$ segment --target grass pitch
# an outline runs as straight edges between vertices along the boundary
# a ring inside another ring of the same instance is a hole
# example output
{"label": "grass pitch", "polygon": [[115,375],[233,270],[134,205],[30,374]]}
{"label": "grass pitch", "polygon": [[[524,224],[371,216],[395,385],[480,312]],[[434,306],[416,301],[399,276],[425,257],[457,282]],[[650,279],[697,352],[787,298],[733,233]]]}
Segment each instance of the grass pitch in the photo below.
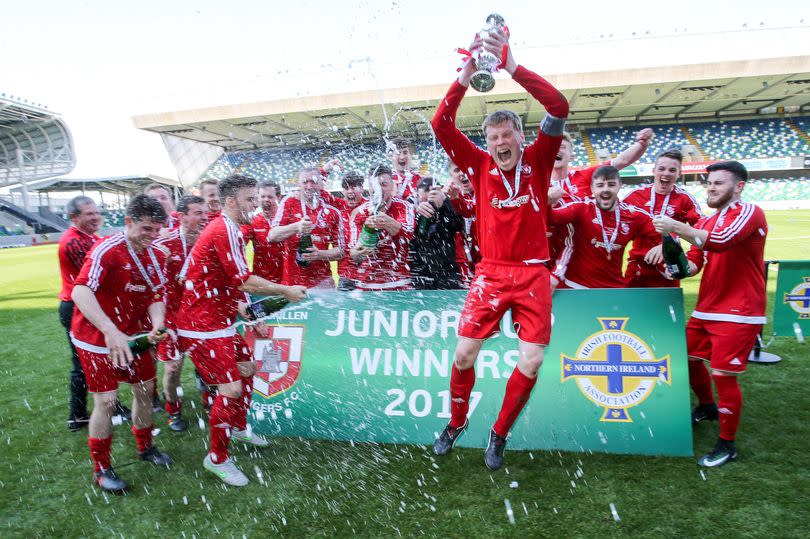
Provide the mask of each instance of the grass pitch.
{"label": "grass pitch", "polygon": [[[428,447],[322,442],[283,438],[260,452],[238,447],[233,452],[253,482],[243,490],[225,487],[201,468],[207,434],[196,425],[201,406],[187,367],[184,377],[186,412],[192,428],[179,436],[168,431],[163,413],[155,418],[162,431],[155,442],[178,462],[169,472],[140,462],[126,466],[136,455],[128,424],[114,428],[113,463],[132,487],[128,497],[105,496],[92,486],[85,431],[73,434],[66,432],[69,360],[65,336],[57,317],[58,276],[55,245],[0,251],[0,537],[147,537],[260,537],[272,534],[289,537],[394,537],[435,536],[458,537],[806,537],[810,535],[810,455],[810,395],[804,383],[810,373],[808,345],[780,337],[768,349],[784,358],[777,366],[752,365],[743,377],[744,412],[738,439],[739,461],[702,474],[693,459],[548,452],[507,452],[506,468],[494,474],[485,469],[481,450],[457,449],[447,458],[434,460]],[[767,259],[810,259],[810,211],[770,212]],[[697,427],[694,444],[696,457],[710,449],[717,437],[717,423]],[[687,312],[694,304],[698,281],[685,282]],[[505,499],[514,510],[514,526],[507,519]],[[776,281],[772,270],[768,286],[771,303]],[[121,386],[125,402],[130,399],[127,386]]]}

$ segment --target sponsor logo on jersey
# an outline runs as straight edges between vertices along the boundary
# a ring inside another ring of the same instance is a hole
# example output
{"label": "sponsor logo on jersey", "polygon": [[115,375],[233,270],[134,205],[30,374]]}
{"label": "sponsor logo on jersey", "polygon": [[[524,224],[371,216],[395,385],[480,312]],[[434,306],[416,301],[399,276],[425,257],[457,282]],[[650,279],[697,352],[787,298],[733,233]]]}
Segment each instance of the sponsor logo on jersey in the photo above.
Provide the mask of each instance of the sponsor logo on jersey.
{"label": "sponsor logo on jersey", "polygon": [[802,282],[796,286],[788,293],[784,293],[783,303],[788,304],[790,308],[798,314],[798,319],[806,319],[810,318],[810,277],[802,277]]}
{"label": "sponsor logo on jersey", "polygon": [[125,291],[132,292],[137,292],[139,293],[146,292],[146,286],[144,285],[135,285],[131,283],[127,283],[124,287]]}
{"label": "sponsor logo on jersey", "polygon": [[669,354],[658,360],[648,344],[636,335],[624,330],[630,318],[597,318],[602,330],[584,339],[573,357],[562,353],[561,383],[574,379],[583,396],[604,410],[600,422],[633,422],[628,410],[643,402],[654,390],[659,381],[671,385]]}
{"label": "sponsor logo on jersey", "polygon": [[529,202],[529,195],[524,195],[516,198],[506,199],[500,199],[494,196],[491,200],[491,204],[493,207],[498,209],[519,207]]}
{"label": "sponsor logo on jersey", "polygon": [[294,386],[300,374],[303,356],[304,332],[304,326],[282,325],[268,326],[268,337],[258,337],[252,332],[248,332],[245,336],[245,340],[252,349],[254,358],[257,363],[257,369],[254,375],[254,389],[266,398],[285,392]]}

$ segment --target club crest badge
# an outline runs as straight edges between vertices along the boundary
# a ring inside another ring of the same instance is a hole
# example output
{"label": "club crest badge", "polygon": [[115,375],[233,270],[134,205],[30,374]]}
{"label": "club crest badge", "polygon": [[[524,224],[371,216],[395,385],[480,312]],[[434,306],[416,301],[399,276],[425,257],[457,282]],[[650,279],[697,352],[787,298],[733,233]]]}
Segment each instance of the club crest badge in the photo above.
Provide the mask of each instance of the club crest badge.
{"label": "club crest badge", "polygon": [[625,330],[630,318],[596,318],[603,329],[583,341],[573,357],[561,353],[561,383],[573,379],[584,396],[604,410],[600,422],[633,422],[628,409],[638,405],[651,395],[659,381],[671,385],[670,355],[657,359],[649,346],[636,335]]}
{"label": "club crest badge", "polygon": [[297,381],[301,371],[303,347],[304,326],[268,326],[269,333],[267,337],[260,337],[251,331],[246,333],[245,339],[252,351],[257,367],[254,377],[254,389],[263,396],[268,398],[284,392],[293,387]]}
{"label": "club crest badge", "polygon": [[789,292],[784,294],[783,302],[789,305],[790,308],[798,314],[799,319],[810,319],[810,277],[803,277],[801,283],[796,286]]}

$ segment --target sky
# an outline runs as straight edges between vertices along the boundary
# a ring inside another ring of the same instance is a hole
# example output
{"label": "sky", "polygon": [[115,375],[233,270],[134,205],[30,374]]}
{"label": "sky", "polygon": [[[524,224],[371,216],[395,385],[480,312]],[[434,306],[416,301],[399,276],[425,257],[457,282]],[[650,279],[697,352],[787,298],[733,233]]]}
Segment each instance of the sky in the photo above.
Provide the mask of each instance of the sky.
{"label": "sky", "polygon": [[6,2],[2,9],[0,91],[41,104],[62,115],[73,135],[78,159],[73,178],[144,174],[177,177],[159,136],[133,127],[133,115],[293,97],[452,82],[459,59],[454,48],[466,46],[492,10],[501,14],[510,28],[515,59],[541,73],[560,74],[646,66],[810,54],[810,2],[780,0],[757,2],[686,0],[668,4],[632,0],[607,2],[581,0],[575,3],[457,0],[344,1],[300,0],[296,2],[187,0],[126,2],[109,0]]}

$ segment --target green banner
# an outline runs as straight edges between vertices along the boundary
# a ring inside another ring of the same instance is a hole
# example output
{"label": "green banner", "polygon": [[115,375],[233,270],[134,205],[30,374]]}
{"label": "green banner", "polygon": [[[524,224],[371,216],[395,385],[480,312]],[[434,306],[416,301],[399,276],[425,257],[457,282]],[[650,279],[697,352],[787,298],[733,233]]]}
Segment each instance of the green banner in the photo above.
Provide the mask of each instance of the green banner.
{"label": "green banner", "polygon": [[[450,418],[449,378],[456,341],[456,328],[465,294],[462,290],[437,292],[321,293],[302,305],[287,307],[268,322],[270,336],[253,340],[252,334],[247,335],[259,363],[250,418],[253,429],[260,434],[340,440],[431,444]],[[616,290],[560,290],[554,296],[552,338],[532,396],[512,430],[510,449],[551,449],[690,456],[692,448],[682,295],[681,289],[620,289]],[[470,426],[458,445],[484,448],[503,399],[505,384],[517,362],[517,338],[507,312],[499,335],[487,341],[476,362],[476,383],[470,401]]]}
{"label": "green banner", "polygon": [[777,288],[776,288],[773,323],[773,334],[779,336],[789,336],[793,335],[802,340],[810,331],[810,260],[792,260],[790,261],[779,261],[778,266]]}

